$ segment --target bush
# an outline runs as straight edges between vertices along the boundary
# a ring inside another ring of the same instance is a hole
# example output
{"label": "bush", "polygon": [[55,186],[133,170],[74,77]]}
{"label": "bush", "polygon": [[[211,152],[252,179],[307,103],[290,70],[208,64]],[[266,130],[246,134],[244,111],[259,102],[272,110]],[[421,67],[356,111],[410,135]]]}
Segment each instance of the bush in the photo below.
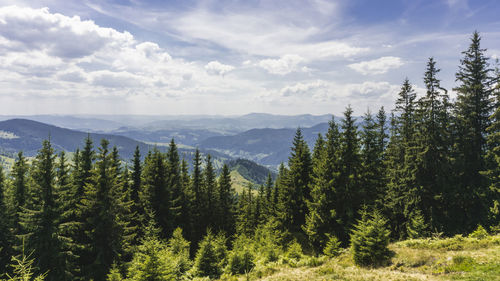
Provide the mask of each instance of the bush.
{"label": "bush", "polygon": [[223,235],[219,235],[216,237],[209,231],[202,241],[200,243],[199,248],[196,255],[193,268],[195,275],[202,277],[208,277],[212,279],[216,279],[222,274],[222,270],[225,258],[227,253],[227,249],[225,245],[226,240]]}
{"label": "bush", "polygon": [[285,257],[289,259],[299,260],[302,258],[303,254],[302,248],[300,244],[295,240],[293,242],[289,244],[287,251],[285,254]]}
{"label": "bush", "polygon": [[409,238],[411,239],[415,239],[419,238],[426,237],[428,233],[427,228],[428,230],[428,226],[425,222],[424,216],[422,214],[420,210],[417,210],[413,212],[407,225],[407,233]]}
{"label": "bush", "polygon": [[391,252],[388,248],[390,231],[386,228],[386,221],[378,211],[376,211],[370,215],[363,211],[362,218],[358,222],[351,234],[351,244],[354,262],[358,265],[363,266],[377,266],[385,264],[391,259]]}
{"label": "bush", "polygon": [[483,225],[478,225],[477,229],[471,233],[469,235],[470,238],[483,239],[487,237],[488,237],[488,232],[481,226]]}
{"label": "bush", "polygon": [[328,240],[326,244],[324,250],[323,248],[323,253],[327,256],[331,258],[336,256],[340,253],[341,247],[340,249],[341,242],[336,238],[338,237],[328,234],[327,233]]}
{"label": "bush", "polygon": [[252,247],[252,240],[248,238],[244,235],[240,235],[235,239],[233,248],[228,257],[228,263],[226,267],[226,271],[232,274],[244,274],[249,272],[253,269],[255,265],[254,261],[255,257],[252,252],[253,252]]}

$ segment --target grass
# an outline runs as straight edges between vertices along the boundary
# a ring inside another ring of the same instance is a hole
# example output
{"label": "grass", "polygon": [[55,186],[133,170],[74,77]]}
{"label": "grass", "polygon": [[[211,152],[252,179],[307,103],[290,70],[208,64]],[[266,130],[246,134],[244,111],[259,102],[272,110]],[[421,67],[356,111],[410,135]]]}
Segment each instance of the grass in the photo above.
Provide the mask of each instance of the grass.
{"label": "grass", "polygon": [[[355,281],[382,280],[392,281],[401,280],[475,280],[500,280],[500,234],[481,238],[477,238],[457,236],[449,238],[437,239],[416,239],[393,243],[389,247],[395,253],[390,266],[375,268],[362,268],[354,265],[350,251],[346,249],[336,258],[321,257],[317,258],[306,256],[299,261],[293,263],[285,262],[281,258],[278,262],[257,266],[250,275],[249,280],[284,281],[301,280],[351,280]],[[221,280],[247,280],[245,276],[238,276]]]}
{"label": "grass", "polygon": [[[248,184],[251,184],[251,182],[243,177],[238,171],[234,170],[230,172],[232,187],[234,188],[236,193],[240,194],[248,188]],[[257,190],[253,189],[252,190],[253,194],[255,195],[257,194]]]}

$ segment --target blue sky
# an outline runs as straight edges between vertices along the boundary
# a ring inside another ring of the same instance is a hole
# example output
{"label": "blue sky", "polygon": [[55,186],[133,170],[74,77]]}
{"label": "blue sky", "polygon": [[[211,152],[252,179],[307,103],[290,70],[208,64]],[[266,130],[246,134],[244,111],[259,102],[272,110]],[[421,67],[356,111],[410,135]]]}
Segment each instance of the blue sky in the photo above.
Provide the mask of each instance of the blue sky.
{"label": "blue sky", "polygon": [[62,0],[22,1],[0,0],[0,114],[212,114],[237,115],[255,112],[282,114],[341,114],[350,103],[358,116],[369,109],[376,112],[381,105],[391,109],[403,78],[408,77],[420,93],[424,92],[422,79],[426,61],[432,55],[437,61],[443,86],[450,90],[455,84],[454,77],[463,51],[468,47],[470,34],[475,30],[480,31],[489,57],[500,57],[500,1],[434,0],[423,1],[395,0],[373,1],[368,0],[246,1],[186,1],[92,0],[74,1]]}

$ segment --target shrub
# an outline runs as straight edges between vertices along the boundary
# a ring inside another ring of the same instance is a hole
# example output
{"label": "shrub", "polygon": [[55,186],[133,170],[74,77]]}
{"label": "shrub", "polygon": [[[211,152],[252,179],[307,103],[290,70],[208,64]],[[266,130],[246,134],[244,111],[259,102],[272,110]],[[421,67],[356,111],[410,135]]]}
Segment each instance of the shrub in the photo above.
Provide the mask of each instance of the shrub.
{"label": "shrub", "polygon": [[425,222],[424,216],[422,215],[421,211],[417,209],[417,210],[413,212],[407,225],[407,234],[409,238],[414,239],[421,238],[427,236],[427,232],[428,226]]}
{"label": "shrub", "polygon": [[225,258],[227,253],[227,249],[225,245],[226,240],[223,235],[218,235],[216,238],[209,230],[207,234],[200,243],[199,248],[196,254],[193,268],[195,275],[205,277],[205,276],[214,279],[218,278],[222,274],[222,270]]}
{"label": "shrub", "polygon": [[478,225],[477,229],[471,233],[469,235],[470,238],[483,239],[487,237],[488,236],[488,232],[481,226],[483,225]]}
{"label": "shrub", "polygon": [[354,262],[358,265],[363,266],[377,266],[385,264],[390,260],[391,254],[390,250],[388,248],[390,231],[386,228],[386,221],[377,210],[370,215],[363,211],[362,218],[358,222],[351,234],[351,244]]}
{"label": "shrub", "polygon": [[232,274],[242,274],[250,272],[254,268],[255,264],[254,262],[255,258],[253,254],[252,245],[252,240],[248,238],[244,235],[241,235],[236,238],[232,251],[228,254],[228,263],[226,267],[226,271]]}
{"label": "shrub", "polygon": [[328,234],[327,235],[328,239],[324,249],[323,248],[323,252],[326,256],[330,257],[334,257],[337,256],[340,252],[340,247],[341,243],[336,236]]}
{"label": "shrub", "polygon": [[295,240],[289,244],[287,251],[285,254],[285,257],[289,259],[300,260],[302,257],[303,253],[301,245]]}

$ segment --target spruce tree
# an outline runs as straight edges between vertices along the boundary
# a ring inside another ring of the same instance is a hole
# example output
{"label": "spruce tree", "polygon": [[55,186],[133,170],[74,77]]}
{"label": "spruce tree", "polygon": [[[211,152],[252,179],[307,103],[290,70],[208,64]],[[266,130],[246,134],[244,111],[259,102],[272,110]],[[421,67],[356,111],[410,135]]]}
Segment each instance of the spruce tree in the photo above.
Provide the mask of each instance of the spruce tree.
{"label": "spruce tree", "polygon": [[310,187],[312,163],[309,149],[303,137],[300,127],[296,132],[294,139],[290,157],[289,158],[288,164],[290,168],[283,186],[282,185],[283,190],[279,193],[279,218],[282,225],[285,229],[291,232],[297,232],[301,230],[301,226],[305,223],[305,214],[307,210],[306,202],[310,197]]}
{"label": "spruce tree", "polygon": [[205,168],[203,172],[203,195],[204,201],[202,206],[201,206],[203,214],[203,224],[200,225],[205,229],[208,228],[214,228],[215,226],[216,217],[218,206],[218,202],[216,190],[216,179],[215,170],[213,167],[212,159],[210,153],[206,157]]}
{"label": "spruce tree", "polygon": [[424,218],[429,222],[431,229],[441,231],[443,231],[444,221],[448,210],[442,201],[448,190],[450,174],[451,172],[449,151],[451,150],[450,135],[448,129],[450,127],[449,120],[449,113],[450,109],[449,98],[446,90],[440,86],[440,80],[436,77],[440,70],[436,68],[434,59],[430,58],[427,64],[427,69],[424,76],[424,82],[426,86],[426,95],[419,99],[417,112],[416,116],[419,123],[416,130],[414,149],[417,154],[416,158],[413,160],[415,169],[413,171],[415,178],[414,184],[409,191],[416,200],[412,203],[413,207],[407,209],[407,217],[410,218],[414,208],[423,211]]}
{"label": "spruce tree", "polygon": [[168,235],[173,232],[175,228],[181,225],[184,218],[182,212],[182,206],[185,199],[184,197],[181,179],[181,173],[180,160],[176,145],[173,138],[170,143],[168,152],[167,153],[167,187],[170,193],[170,224],[167,230]]}
{"label": "spruce tree", "polygon": [[312,181],[311,186],[311,199],[308,203],[308,212],[304,229],[314,250],[318,253],[322,250],[328,239],[327,235],[339,235],[343,230],[337,221],[336,186],[338,175],[338,168],[337,164],[339,151],[340,137],[338,126],[335,122],[334,118],[331,119],[326,136],[326,141],[317,141],[314,151]]}
{"label": "spruce tree", "polygon": [[355,124],[355,118],[352,116],[353,112],[349,105],[344,113],[344,117],[342,121],[342,131],[340,135],[340,142],[338,170],[339,172],[336,190],[336,202],[338,218],[339,222],[343,225],[344,231],[338,235],[339,240],[345,243],[348,239],[348,234],[357,217],[358,211],[361,205],[361,196],[362,194],[360,178],[361,167],[360,146],[357,127]]}
{"label": "spruce tree", "polygon": [[82,273],[85,279],[104,280],[107,274],[115,261],[118,261],[123,249],[122,248],[123,239],[122,238],[123,230],[118,220],[119,214],[117,210],[118,203],[113,195],[113,191],[116,187],[118,175],[108,149],[109,142],[102,138],[95,167],[92,171],[92,180],[93,184],[86,184],[84,197],[81,204],[86,219],[83,225],[87,243],[85,247]]}
{"label": "spruce tree", "polygon": [[228,167],[225,163],[222,168],[221,174],[218,180],[218,192],[219,200],[218,198],[219,206],[218,218],[219,223],[218,226],[218,230],[223,231],[229,236],[233,235],[235,231],[235,222],[234,220],[236,208],[236,197],[235,192],[231,185],[231,181],[230,172]]}
{"label": "spruce tree", "polygon": [[416,94],[408,79],[405,79],[397,98],[394,111],[392,113],[391,118],[390,139],[385,154],[386,177],[387,185],[383,212],[388,217],[392,231],[393,236],[397,238],[402,238],[406,236],[406,229],[407,213],[406,209],[409,196],[408,187],[413,185],[414,179],[414,174],[411,165],[414,163],[415,153],[411,153],[410,148],[415,146],[415,126]]}
{"label": "spruce tree", "polygon": [[488,168],[484,173],[488,178],[490,183],[489,188],[489,194],[490,202],[487,203],[490,207],[489,222],[494,226],[500,226],[500,69],[497,67],[495,72],[496,82],[493,93],[494,97],[494,106],[495,110],[490,117],[491,124],[487,129],[488,134],[487,141],[489,149],[486,158],[488,161]]}
{"label": "spruce tree", "polygon": [[8,265],[13,254],[12,243],[14,242],[14,238],[11,232],[11,227],[9,217],[7,210],[7,204],[5,196],[6,189],[7,185],[5,179],[5,177],[2,166],[0,164],[0,228],[0,272],[8,272]]}
{"label": "spruce tree", "polygon": [[148,212],[153,215],[156,223],[162,231],[160,237],[166,237],[166,232],[169,226],[170,198],[169,190],[167,190],[167,172],[165,156],[155,147],[152,152],[146,157],[143,172],[143,203]]}
{"label": "spruce tree", "polygon": [[190,182],[191,182],[190,191],[193,195],[193,199],[190,207],[190,211],[192,218],[192,236],[191,240],[195,245],[200,241],[206,230],[201,227],[207,224],[202,220],[204,215],[202,212],[205,202],[204,203],[203,184],[203,177],[201,165],[201,157],[200,153],[198,149],[196,149],[195,154],[193,161],[193,170]]}
{"label": "spruce tree", "polygon": [[146,215],[140,198],[142,190],[142,177],[141,179],[142,169],[141,156],[139,146],[136,146],[134,153],[132,162],[133,166],[132,166],[130,190],[130,200],[131,202],[130,211],[133,215],[130,222],[130,227],[135,229],[135,236],[133,240],[132,238],[131,244],[137,246],[140,242],[140,237],[142,237],[143,233],[144,222]]}
{"label": "spruce tree", "polygon": [[27,249],[33,252],[34,264],[40,274],[47,272],[47,280],[65,280],[65,268],[61,253],[62,243],[59,231],[60,209],[58,205],[59,201],[57,198],[55,166],[55,156],[50,141],[45,140],[33,163],[32,180],[33,184],[32,189],[33,195],[30,206],[22,207],[21,220],[21,224],[24,232],[22,236],[25,240]]}
{"label": "spruce tree", "polygon": [[492,106],[492,101],[490,97],[492,90],[491,84],[492,80],[486,50],[481,47],[481,37],[477,31],[471,36],[471,43],[466,51],[462,52],[463,56],[455,80],[460,84],[454,89],[457,94],[457,99],[454,106],[457,130],[456,131],[456,160],[454,168],[458,175],[456,205],[453,211],[457,220],[455,226],[457,230],[471,232],[478,224],[486,222],[487,210],[484,200],[488,187],[486,179],[480,172],[485,170],[486,138],[487,134],[486,130],[490,125],[490,117]]}

